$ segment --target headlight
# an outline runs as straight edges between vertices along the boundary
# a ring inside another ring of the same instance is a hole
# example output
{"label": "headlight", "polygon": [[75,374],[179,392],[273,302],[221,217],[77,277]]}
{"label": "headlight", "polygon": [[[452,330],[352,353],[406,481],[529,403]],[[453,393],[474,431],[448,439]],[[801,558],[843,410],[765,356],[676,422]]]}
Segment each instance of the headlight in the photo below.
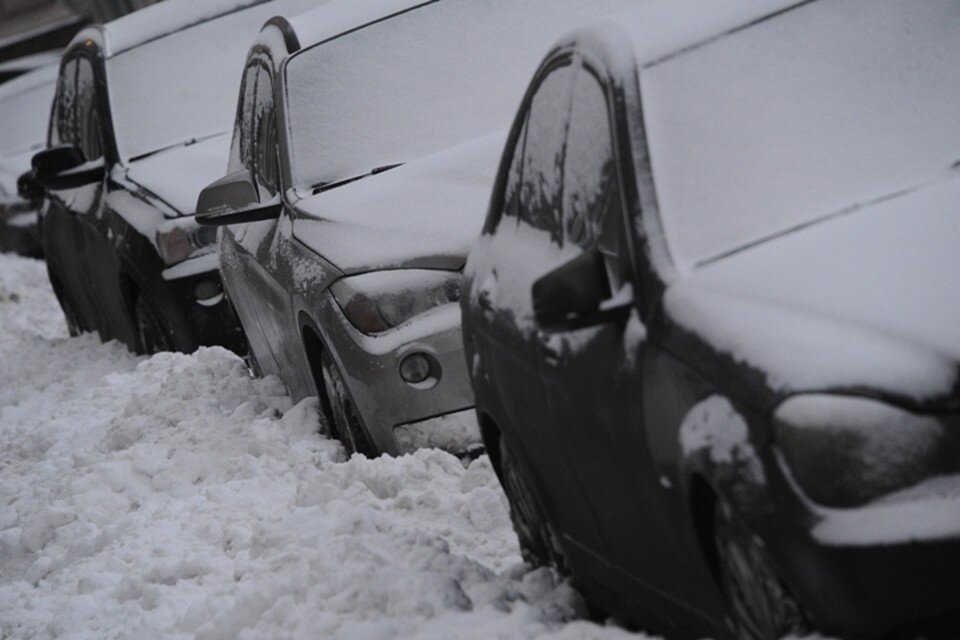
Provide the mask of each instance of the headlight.
{"label": "headlight", "polygon": [[925,479],[960,468],[960,456],[956,455],[958,432],[958,420],[915,414],[880,401],[865,398],[812,394],[792,397],[781,404],[774,413],[774,428],[776,443],[794,479],[810,499],[825,506],[846,507],[860,505],[885,494],[911,486]]}
{"label": "headlight", "polygon": [[156,236],[156,244],[160,255],[164,262],[168,266],[182,262],[186,259],[207,253],[213,250],[217,239],[217,227],[201,226],[191,217],[166,221],[159,226]]}
{"label": "headlight", "polygon": [[393,270],[376,272],[343,278],[333,285],[331,289],[333,296],[352,324],[365,333],[379,333],[400,325],[411,318],[437,306],[458,301],[459,295],[461,274],[457,272],[422,270]]}

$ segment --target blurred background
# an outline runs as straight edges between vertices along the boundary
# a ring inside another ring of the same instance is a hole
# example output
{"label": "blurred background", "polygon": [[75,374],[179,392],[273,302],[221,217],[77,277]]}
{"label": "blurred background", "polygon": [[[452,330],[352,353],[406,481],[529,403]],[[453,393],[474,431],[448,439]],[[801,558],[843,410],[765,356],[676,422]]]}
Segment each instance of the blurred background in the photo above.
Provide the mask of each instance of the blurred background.
{"label": "blurred background", "polygon": [[0,82],[4,81],[3,63],[20,59],[24,65],[31,60],[42,61],[66,45],[79,28],[90,22],[102,22],[111,20],[160,0],[0,0]]}

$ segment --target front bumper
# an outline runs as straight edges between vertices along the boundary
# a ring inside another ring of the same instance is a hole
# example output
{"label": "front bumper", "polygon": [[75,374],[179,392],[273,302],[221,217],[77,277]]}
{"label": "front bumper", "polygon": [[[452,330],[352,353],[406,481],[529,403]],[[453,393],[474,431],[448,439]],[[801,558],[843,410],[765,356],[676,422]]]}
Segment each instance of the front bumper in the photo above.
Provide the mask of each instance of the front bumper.
{"label": "front bumper", "polygon": [[853,509],[827,509],[811,503],[795,485],[791,488],[802,508],[803,536],[784,546],[791,586],[820,631],[844,636],[896,638],[911,638],[923,633],[929,637],[960,638],[960,479],[956,478],[957,494],[921,497],[912,489]]}
{"label": "front bumper", "polygon": [[[168,320],[173,324],[176,346],[180,351],[191,352],[201,346],[222,346],[240,355],[246,355],[246,342],[235,311],[223,293],[219,270],[209,268],[211,258],[203,257],[190,260],[163,271],[163,287],[174,303],[167,310]],[[211,288],[219,292],[210,296]],[[215,262],[216,254],[211,257]]]}
{"label": "front bumper", "polygon": [[43,256],[42,243],[39,229],[37,209],[26,209],[0,204],[0,252],[13,252],[28,257],[39,258]]}
{"label": "front bumper", "polygon": [[[329,293],[324,296],[322,316],[327,345],[345,380],[354,405],[370,436],[379,450],[396,456],[423,444],[438,444],[457,453],[480,442],[479,430],[471,411],[474,401],[464,358],[459,304],[447,304],[423,314],[392,330],[376,335],[364,334],[352,326]],[[428,384],[409,384],[402,379],[399,372],[401,360],[414,353],[427,354],[439,369],[436,379]]]}

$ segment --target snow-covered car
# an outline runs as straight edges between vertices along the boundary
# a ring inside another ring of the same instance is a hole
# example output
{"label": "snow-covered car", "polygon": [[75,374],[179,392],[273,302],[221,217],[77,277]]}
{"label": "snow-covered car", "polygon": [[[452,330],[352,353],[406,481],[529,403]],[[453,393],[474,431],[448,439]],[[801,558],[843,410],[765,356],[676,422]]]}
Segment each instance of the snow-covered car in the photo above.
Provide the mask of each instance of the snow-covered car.
{"label": "snow-covered car", "polygon": [[42,250],[38,228],[38,209],[42,200],[42,192],[22,187],[21,177],[31,169],[32,155],[44,146],[58,70],[54,64],[23,75],[0,86],[0,251],[13,251],[31,257],[40,257]]}
{"label": "snow-covered car", "polygon": [[955,120],[960,73],[960,5],[949,0],[907,4],[893,0],[748,1],[705,9],[700,1],[650,2],[574,33],[557,44],[537,73],[509,135],[484,231],[468,258],[463,294],[463,331],[484,442],[509,498],[516,530],[529,560],[571,570],[589,601],[668,636],[769,640],[812,627],[846,637],[913,637],[923,629],[960,636],[960,372],[960,128]]}
{"label": "snow-covered car", "polygon": [[56,65],[60,59],[61,51],[57,50],[51,50],[37,53],[6,61],[0,62],[0,86],[8,81],[34,71],[41,69],[50,65]]}
{"label": "snow-covered car", "polygon": [[227,176],[205,190],[198,201],[198,221],[227,226],[221,236],[222,276],[261,372],[279,375],[296,399],[318,395],[330,430],[355,452],[397,454],[426,444],[461,451],[479,441],[460,333],[459,284],[467,250],[480,231],[505,131],[544,48],[568,29],[597,13],[627,7],[631,0],[505,0],[356,2],[343,0],[289,20],[276,19],[266,26],[248,57]]}
{"label": "snow-covered car", "polygon": [[35,176],[47,191],[49,205],[42,213],[44,250],[52,283],[72,332],[97,331],[104,340],[117,339],[140,353],[167,350],[191,351],[201,345],[218,345],[243,350],[242,330],[221,290],[214,232],[197,227],[191,215],[200,189],[219,174],[226,162],[239,77],[248,44],[265,20],[277,12],[315,7],[317,0],[223,0],[211,3],[188,0],[168,0],[111,22],[81,30],[68,47],[62,60],[49,131],[48,148],[32,158]]}

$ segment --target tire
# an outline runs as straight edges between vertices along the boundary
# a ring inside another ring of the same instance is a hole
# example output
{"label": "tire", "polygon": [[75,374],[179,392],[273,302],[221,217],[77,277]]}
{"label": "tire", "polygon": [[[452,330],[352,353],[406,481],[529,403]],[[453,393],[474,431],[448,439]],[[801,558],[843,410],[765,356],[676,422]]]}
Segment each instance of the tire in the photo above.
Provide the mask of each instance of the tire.
{"label": "tire", "polygon": [[137,298],[134,310],[135,321],[138,339],[138,353],[142,355],[148,355],[164,351],[175,351],[171,333],[161,314],[142,292]]}
{"label": "tire", "polygon": [[802,610],[777,572],[763,544],[734,513],[729,505],[719,501],[714,516],[714,535],[722,587],[727,605],[727,621],[733,637],[739,640],[777,640],[788,635],[804,636],[811,632],[811,627]]}
{"label": "tire", "polygon": [[503,487],[510,506],[510,516],[520,544],[523,560],[535,567],[551,567],[563,576],[569,575],[568,567],[555,535],[535,494],[526,480],[517,458],[501,436],[499,444],[500,448],[500,475]]}
{"label": "tire", "polygon": [[321,372],[323,380],[323,387],[321,395],[321,404],[331,436],[339,440],[344,446],[348,454],[359,453],[371,458],[377,457],[379,453],[369,437],[357,413],[347,390],[342,374],[325,349],[321,355]]}
{"label": "tire", "polygon": [[48,275],[51,285],[65,318],[65,320],[70,337],[77,337],[86,331],[82,324],[74,306],[69,299],[60,280],[55,275],[48,265]]}
{"label": "tire", "polygon": [[79,317],[71,303],[67,300],[65,296],[61,296],[59,300],[61,308],[63,312],[70,337],[76,337],[85,332],[80,322]]}

